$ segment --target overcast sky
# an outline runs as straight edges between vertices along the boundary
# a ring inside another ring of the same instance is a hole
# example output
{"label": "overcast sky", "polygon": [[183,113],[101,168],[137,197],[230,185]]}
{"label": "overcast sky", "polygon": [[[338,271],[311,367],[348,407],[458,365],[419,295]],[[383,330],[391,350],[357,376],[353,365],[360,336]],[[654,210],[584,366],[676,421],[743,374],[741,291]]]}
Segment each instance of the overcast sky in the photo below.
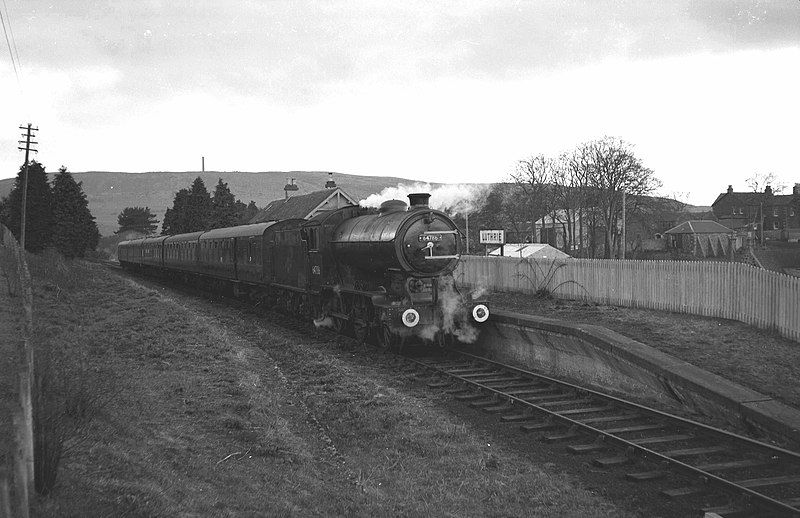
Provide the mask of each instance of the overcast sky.
{"label": "overcast sky", "polygon": [[354,174],[397,176],[437,182],[490,182],[507,180],[517,161],[539,153],[556,155],[584,141],[609,135],[625,139],[664,183],[661,193],[706,206],[729,184],[746,191],[745,180],[754,173],[774,172],[787,186],[800,181],[797,153],[800,133],[800,0],[508,1],[441,2],[161,1],[4,0],[21,66],[18,83],[7,47],[0,48],[0,179],[15,176],[24,157],[16,148],[20,124],[30,122],[39,127],[39,159],[50,172],[65,164],[71,171],[104,170],[136,172],[199,170],[202,155],[209,171],[330,170]]}

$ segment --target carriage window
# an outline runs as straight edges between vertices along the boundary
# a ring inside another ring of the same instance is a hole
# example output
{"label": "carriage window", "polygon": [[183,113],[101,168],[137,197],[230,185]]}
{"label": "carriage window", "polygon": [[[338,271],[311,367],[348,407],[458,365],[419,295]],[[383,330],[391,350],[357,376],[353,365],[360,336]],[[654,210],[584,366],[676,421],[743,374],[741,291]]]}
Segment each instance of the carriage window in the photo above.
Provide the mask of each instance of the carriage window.
{"label": "carriage window", "polygon": [[319,228],[312,227],[307,229],[308,231],[308,244],[309,250],[318,250],[319,246]]}

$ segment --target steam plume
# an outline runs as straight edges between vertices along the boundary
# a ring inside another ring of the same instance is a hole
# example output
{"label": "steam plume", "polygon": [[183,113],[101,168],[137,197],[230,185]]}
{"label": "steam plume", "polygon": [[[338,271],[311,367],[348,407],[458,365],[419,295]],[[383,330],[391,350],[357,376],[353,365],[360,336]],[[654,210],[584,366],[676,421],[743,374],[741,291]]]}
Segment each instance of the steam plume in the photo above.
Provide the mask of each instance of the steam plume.
{"label": "steam plume", "polygon": [[452,215],[480,210],[490,189],[490,185],[476,184],[448,184],[436,186],[426,183],[417,182],[412,184],[399,184],[395,187],[389,187],[378,193],[372,194],[358,203],[364,207],[379,207],[382,202],[393,199],[407,201],[407,195],[411,193],[427,192],[431,194],[430,205],[434,209],[446,212]]}

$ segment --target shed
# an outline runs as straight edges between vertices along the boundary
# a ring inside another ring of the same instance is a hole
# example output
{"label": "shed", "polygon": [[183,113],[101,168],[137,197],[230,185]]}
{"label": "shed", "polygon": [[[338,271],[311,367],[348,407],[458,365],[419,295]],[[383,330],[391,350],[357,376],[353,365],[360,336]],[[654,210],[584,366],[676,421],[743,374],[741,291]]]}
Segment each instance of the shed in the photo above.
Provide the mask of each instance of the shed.
{"label": "shed", "polygon": [[684,251],[698,257],[704,257],[726,256],[731,252],[730,247],[736,245],[732,238],[735,237],[735,231],[717,222],[709,220],[697,220],[693,221],[686,221],[668,230],[664,234],[670,236],[672,248]]}
{"label": "shed", "polygon": [[[503,255],[509,257],[543,259],[563,259],[570,258],[569,255],[548,244],[538,243],[509,243],[504,245],[503,251]],[[488,253],[489,256],[500,256],[500,247]]]}

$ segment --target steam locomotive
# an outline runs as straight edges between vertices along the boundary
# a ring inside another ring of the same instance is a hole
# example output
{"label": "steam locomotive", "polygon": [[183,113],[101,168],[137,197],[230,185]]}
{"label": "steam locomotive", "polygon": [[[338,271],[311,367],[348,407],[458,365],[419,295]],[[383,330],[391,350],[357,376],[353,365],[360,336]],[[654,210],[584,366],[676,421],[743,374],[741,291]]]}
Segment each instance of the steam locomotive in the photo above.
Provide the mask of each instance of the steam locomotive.
{"label": "steam locomotive", "polygon": [[118,245],[118,260],[125,269],[152,272],[214,289],[227,289],[260,303],[279,307],[291,314],[312,318],[317,325],[327,325],[362,340],[373,340],[383,347],[395,348],[414,336],[439,345],[457,340],[471,342],[490,315],[486,302],[461,293],[454,282],[453,272],[460,259],[461,236],[454,222],[445,213],[429,208],[427,193],[409,194],[410,205],[400,200],[388,200],[378,210],[349,206],[321,213],[310,219],[288,219],[192,233],[124,241]]}

